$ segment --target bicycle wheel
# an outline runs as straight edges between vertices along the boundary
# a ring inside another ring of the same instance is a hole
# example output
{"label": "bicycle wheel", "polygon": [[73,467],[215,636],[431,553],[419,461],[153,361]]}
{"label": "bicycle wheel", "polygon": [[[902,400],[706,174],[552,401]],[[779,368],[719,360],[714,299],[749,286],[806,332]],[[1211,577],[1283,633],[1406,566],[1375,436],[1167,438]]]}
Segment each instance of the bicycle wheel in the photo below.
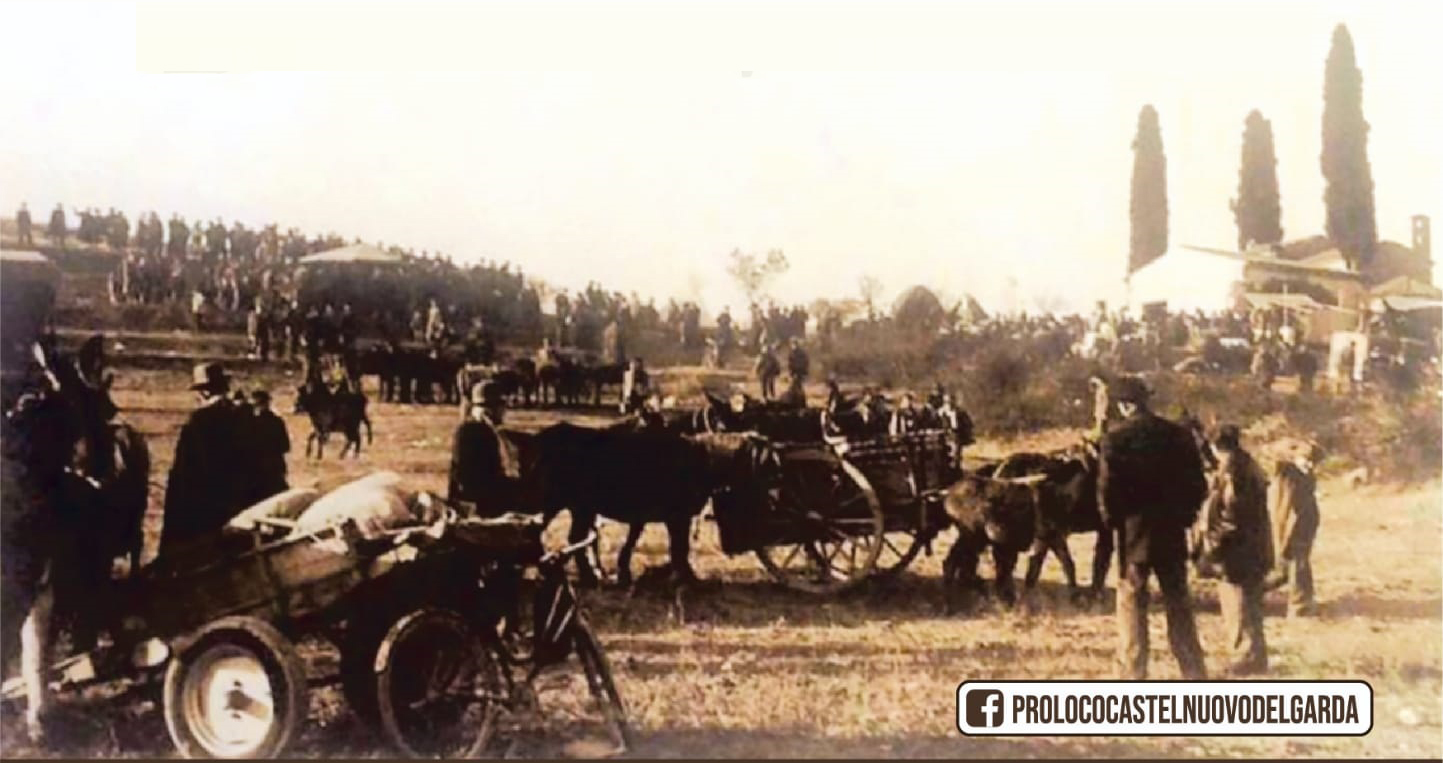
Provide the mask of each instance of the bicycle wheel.
{"label": "bicycle wheel", "polygon": [[624,703],[615,684],[609,662],[589,626],[583,619],[577,623],[574,648],[585,673],[592,697],[599,705],[618,753],[627,751],[634,744]]}
{"label": "bicycle wheel", "polygon": [[499,664],[484,639],[477,637],[458,614],[445,610],[424,608],[402,618],[389,630],[376,655],[376,698],[381,733],[399,753],[416,758],[443,758],[470,757],[482,754],[496,733],[502,703],[507,695],[506,683]]}
{"label": "bicycle wheel", "polygon": [[626,752],[632,740],[624,705],[610,668],[599,643],[583,620],[572,622],[568,655],[562,660],[534,670],[528,681],[530,701],[521,703],[518,707],[529,707],[535,713],[531,718],[516,717],[515,737],[526,740],[523,747],[525,757],[605,757]]}

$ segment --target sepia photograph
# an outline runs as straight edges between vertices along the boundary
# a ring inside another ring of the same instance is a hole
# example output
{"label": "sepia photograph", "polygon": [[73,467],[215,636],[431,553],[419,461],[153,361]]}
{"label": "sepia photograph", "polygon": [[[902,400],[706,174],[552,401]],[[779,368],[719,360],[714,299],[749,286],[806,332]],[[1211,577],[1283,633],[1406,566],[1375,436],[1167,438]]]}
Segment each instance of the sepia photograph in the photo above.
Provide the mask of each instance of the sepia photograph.
{"label": "sepia photograph", "polygon": [[1443,300],[1431,248],[1431,220],[1443,213],[1443,15],[1427,3],[1157,0],[416,2],[28,1],[0,4],[0,467],[0,755],[9,758],[855,758],[1443,758]]}

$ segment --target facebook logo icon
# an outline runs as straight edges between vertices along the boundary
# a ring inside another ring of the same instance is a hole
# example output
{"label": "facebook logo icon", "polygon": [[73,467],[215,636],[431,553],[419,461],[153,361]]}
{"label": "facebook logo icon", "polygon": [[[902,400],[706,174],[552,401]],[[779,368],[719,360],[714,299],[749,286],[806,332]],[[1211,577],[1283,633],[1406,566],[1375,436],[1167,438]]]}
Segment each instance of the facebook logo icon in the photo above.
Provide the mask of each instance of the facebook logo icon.
{"label": "facebook logo icon", "polygon": [[971,727],[994,727],[1003,724],[1003,700],[1001,691],[993,689],[974,689],[968,691],[965,696],[965,713],[967,725]]}

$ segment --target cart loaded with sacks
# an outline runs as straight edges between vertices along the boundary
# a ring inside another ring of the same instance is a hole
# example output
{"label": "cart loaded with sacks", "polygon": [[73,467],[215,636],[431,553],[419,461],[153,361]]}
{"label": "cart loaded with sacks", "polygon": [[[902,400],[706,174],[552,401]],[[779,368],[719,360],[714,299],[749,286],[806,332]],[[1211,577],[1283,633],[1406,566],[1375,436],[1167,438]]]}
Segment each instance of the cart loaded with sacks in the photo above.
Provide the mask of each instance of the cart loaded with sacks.
{"label": "cart loaded with sacks", "polygon": [[[544,554],[539,523],[529,518],[461,519],[450,511],[430,524],[360,534],[352,523],[301,531],[292,520],[260,517],[244,532],[230,528],[155,561],[130,579],[116,582],[108,614],[112,643],[53,665],[52,684],[63,690],[115,679],[159,687],[166,725],[179,752],[189,757],[250,758],[282,756],[306,719],[311,686],[339,682],[351,709],[397,753],[417,757],[455,757],[481,754],[520,717],[546,709],[532,683],[544,668],[579,663],[586,688],[571,687],[562,695],[572,703],[581,695],[617,750],[629,741],[625,712],[605,657],[561,568],[584,544]],[[340,671],[332,676],[310,677],[296,644],[319,637],[338,648]],[[6,697],[24,696],[22,686],[6,685]],[[534,604],[520,599],[524,590],[534,591]]]}

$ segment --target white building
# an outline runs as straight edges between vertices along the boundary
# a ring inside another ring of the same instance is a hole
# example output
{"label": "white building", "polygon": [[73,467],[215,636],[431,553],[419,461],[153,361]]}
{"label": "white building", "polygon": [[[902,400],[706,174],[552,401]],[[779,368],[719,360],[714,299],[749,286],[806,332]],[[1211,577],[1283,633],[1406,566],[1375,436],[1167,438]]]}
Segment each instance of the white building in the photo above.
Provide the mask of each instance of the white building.
{"label": "white building", "polygon": [[1179,247],[1174,247],[1132,274],[1128,282],[1124,299],[1135,316],[1144,304],[1165,301],[1170,311],[1201,309],[1208,312],[1227,309],[1233,306],[1235,299],[1234,285],[1242,279],[1246,263]]}

